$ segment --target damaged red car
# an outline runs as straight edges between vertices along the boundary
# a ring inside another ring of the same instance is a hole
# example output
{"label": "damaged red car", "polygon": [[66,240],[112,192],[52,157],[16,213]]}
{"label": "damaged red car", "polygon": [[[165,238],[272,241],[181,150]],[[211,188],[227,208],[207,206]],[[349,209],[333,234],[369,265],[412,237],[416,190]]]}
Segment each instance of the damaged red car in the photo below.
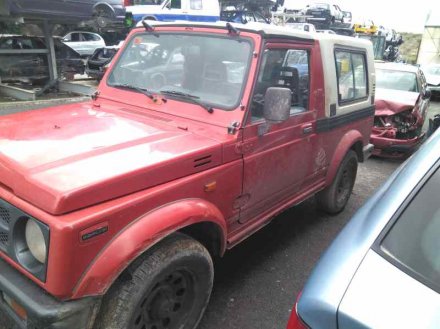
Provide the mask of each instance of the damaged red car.
{"label": "damaged red car", "polygon": [[422,72],[418,67],[411,65],[399,63],[379,63],[375,62],[376,74],[376,79],[375,118],[370,141],[374,146],[373,155],[388,157],[401,157],[415,149],[423,140],[425,135],[422,130],[430,100],[431,93],[427,86],[425,78]]}

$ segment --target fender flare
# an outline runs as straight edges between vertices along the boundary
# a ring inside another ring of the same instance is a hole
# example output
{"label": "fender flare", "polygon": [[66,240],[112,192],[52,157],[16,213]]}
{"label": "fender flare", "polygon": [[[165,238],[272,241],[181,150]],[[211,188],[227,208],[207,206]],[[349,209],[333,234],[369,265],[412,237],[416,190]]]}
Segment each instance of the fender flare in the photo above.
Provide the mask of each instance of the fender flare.
{"label": "fender flare", "polygon": [[347,153],[352,147],[356,143],[361,141],[362,144],[363,138],[360,132],[356,130],[350,130],[342,137],[339,143],[336,148],[332,158],[330,162],[329,167],[326,178],[326,186],[329,186],[332,182],[344,157]]}
{"label": "fender flare", "polygon": [[116,235],[112,239],[97,255],[84,272],[74,289],[72,297],[74,299],[89,296],[105,294],[113,283],[130,264],[147,250],[167,236],[181,229],[193,224],[207,222],[217,225],[222,235],[220,250],[222,255],[226,248],[226,222],[222,214],[216,206],[209,202],[201,199],[185,199],[161,206],[136,219]]}

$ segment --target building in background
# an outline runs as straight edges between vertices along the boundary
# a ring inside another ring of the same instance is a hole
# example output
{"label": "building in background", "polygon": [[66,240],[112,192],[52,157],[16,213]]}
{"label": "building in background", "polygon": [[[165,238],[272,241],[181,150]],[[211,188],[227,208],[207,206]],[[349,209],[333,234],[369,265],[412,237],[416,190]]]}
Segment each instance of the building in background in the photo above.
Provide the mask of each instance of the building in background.
{"label": "building in background", "polygon": [[430,13],[426,22],[422,39],[417,59],[417,63],[422,65],[433,64],[440,64],[440,9],[436,9]]}

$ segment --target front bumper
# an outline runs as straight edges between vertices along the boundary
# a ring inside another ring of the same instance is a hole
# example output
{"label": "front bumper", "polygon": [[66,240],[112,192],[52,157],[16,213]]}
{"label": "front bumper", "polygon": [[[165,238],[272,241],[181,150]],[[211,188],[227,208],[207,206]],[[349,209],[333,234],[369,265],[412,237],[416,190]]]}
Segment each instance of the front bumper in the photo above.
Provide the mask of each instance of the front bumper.
{"label": "front bumper", "polygon": [[[7,314],[18,328],[27,329],[88,329],[92,328],[95,317],[100,305],[100,297],[90,297],[72,301],[60,301],[49,295],[45,291],[14,269],[2,259],[0,259],[0,310]],[[12,300],[22,308],[26,313],[25,318],[19,316],[17,312],[11,307],[7,300]]]}
{"label": "front bumper", "polygon": [[423,141],[425,134],[420,135],[415,137],[411,139],[396,139],[392,138],[380,137],[372,135],[369,141],[374,145],[374,149],[372,154],[378,156],[389,156],[393,154],[398,153],[403,154],[411,151],[414,149]]}

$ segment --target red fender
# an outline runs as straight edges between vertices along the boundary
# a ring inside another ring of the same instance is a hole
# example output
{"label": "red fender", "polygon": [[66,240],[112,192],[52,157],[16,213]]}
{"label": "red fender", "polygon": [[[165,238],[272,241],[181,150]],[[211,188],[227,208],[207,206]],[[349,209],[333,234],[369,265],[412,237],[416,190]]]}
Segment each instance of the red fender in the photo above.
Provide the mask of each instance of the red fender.
{"label": "red fender", "polygon": [[332,183],[335,176],[342,160],[347,153],[350,149],[357,141],[362,143],[363,139],[361,133],[356,130],[350,130],[342,137],[334,153],[329,165],[329,169],[327,173],[326,182],[326,186],[328,186]]}
{"label": "red fender", "polygon": [[212,222],[218,226],[223,236],[222,240],[221,253],[225,252],[226,244],[226,222],[221,212],[212,203],[199,199],[185,199],[165,205],[150,212],[134,221],[112,239],[95,258],[83,275],[74,290],[72,298],[74,299],[87,296],[104,294],[118,276],[126,269],[129,264],[153,245],[165,237],[174,232],[189,225],[202,222]]}

